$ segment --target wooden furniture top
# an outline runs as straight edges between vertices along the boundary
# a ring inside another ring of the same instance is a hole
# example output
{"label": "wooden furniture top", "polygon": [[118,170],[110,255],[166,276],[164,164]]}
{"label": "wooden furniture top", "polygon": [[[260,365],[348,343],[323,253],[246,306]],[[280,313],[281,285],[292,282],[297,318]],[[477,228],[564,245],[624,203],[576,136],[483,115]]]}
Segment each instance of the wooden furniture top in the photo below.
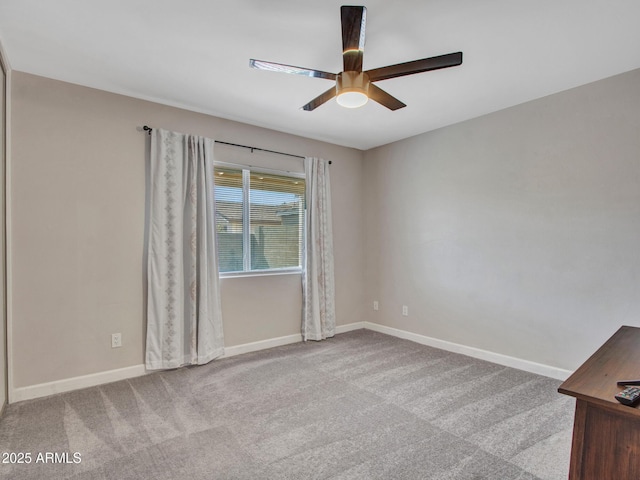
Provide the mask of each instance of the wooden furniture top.
{"label": "wooden furniture top", "polygon": [[620,380],[629,380],[640,379],[640,328],[623,326],[558,388],[558,392],[589,402],[622,412],[640,417],[640,408],[621,405],[613,396],[625,388],[615,383]]}

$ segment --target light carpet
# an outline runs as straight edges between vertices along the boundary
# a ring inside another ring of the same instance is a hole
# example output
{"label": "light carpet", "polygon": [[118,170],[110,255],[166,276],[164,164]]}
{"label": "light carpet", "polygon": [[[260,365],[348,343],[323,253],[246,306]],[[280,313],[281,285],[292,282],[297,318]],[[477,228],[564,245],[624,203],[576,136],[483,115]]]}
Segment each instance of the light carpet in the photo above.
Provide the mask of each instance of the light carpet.
{"label": "light carpet", "polygon": [[[0,423],[0,452],[31,453],[31,464],[0,463],[0,479],[155,479],[159,480],[198,479],[425,479],[566,480],[568,473],[574,400],[556,393],[560,381],[366,330],[357,330],[320,342],[300,343],[214,361],[207,365],[162,372],[64,394],[8,405]],[[52,461],[44,462],[47,451]]]}

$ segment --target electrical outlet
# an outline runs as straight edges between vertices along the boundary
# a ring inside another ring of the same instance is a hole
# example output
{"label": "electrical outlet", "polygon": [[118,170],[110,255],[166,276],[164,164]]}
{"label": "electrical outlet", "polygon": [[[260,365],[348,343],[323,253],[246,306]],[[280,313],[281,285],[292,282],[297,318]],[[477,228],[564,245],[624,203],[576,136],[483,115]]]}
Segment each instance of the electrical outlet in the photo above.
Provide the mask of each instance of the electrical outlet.
{"label": "electrical outlet", "polygon": [[118,348],[122,346],[122,342],[121,333],[113,333],[111,337],[111,347],[114,348]]}
{"label": "electrical outlet", "polygon": [[402,315],[404,316],[408,316],[408,306],[404,305],[402,307]]}
{"label": "electrical outlet", "polygon": [[373,303],[373,309],[374,311],[378,311],[379,309],[379,303],[376,299]]}

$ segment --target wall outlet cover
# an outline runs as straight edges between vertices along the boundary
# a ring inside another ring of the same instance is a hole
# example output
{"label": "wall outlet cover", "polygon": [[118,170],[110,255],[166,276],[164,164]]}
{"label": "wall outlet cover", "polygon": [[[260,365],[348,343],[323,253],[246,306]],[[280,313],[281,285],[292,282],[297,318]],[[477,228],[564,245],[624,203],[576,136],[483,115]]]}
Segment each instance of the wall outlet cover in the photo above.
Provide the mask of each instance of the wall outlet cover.
{"label": "wall outlet cover", "polygon": [[122,346],[122,342],[121,333],[113,333],[111,337],[111,347],[114,348],[118,348]]}

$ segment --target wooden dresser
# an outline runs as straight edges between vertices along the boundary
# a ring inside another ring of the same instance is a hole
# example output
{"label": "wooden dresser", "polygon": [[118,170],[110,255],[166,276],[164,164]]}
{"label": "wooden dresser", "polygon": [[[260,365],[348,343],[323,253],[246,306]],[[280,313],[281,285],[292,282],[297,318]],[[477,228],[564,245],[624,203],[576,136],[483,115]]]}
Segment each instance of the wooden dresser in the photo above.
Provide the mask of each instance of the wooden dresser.
{"label": "wooden dresser", "polygon": [[640,408],[621,405],[613,396],[624,388],[615,384],[619,380],[640,379],[640,328],[623,326],[558,388],[559,392],[576,398],[576,404],[569,480],[640,480]]}

